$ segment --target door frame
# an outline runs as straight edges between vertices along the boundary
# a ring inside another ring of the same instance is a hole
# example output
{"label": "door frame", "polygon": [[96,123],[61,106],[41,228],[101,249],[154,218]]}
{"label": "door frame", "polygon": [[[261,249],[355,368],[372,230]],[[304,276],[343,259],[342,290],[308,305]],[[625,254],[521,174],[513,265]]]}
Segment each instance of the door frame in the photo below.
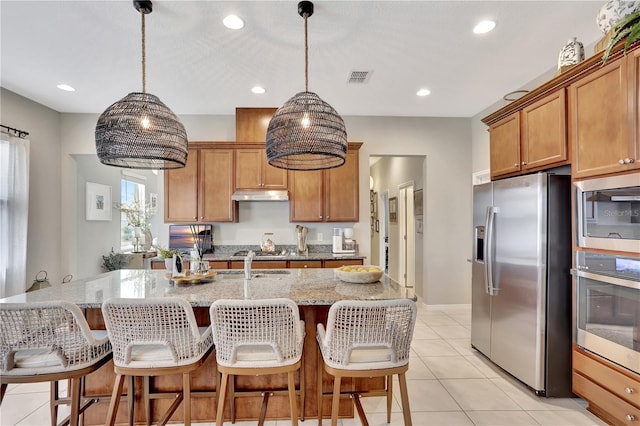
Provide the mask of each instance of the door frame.
{"label": "door frame", "polygon": [[414,181],[412,180],[398,185],[398,224],[400,229],[398,245],[399,249],[399,274],[398,278],[401,284],[407,287],[411,288],[415,287],[415,225],[413,196],[414,190]]}

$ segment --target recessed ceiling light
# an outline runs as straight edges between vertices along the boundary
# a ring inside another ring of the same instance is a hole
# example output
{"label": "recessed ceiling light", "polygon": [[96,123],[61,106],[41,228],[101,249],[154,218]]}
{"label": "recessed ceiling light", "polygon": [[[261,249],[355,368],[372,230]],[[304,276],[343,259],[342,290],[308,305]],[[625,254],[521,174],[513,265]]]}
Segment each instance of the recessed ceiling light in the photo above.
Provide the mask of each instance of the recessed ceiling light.
{"label": "recessed ceiling light", "polygon": [[487,20],[479,22],[473,29],[474,34],[482,34],[487,33],[494,29],[496,25],[495,21]]}
{"label": "recessed ceiling light", "polygon": [[223,19],[223,23],[227,28],[232,29],[240,29],[244,27],[244,22],[241,18],[236,15],[228,15]]}
{"label": "recessed ceiling light", "polygon": [[262,87],[260,86],[256,86],[251,89],[251,91],[255,94],[264,94],[266,90]]}
{"label": "recessed ceiling light", "polygon": [[429,89],[423,88],[416,92],[416,95],[419,96],[423,97],[428,95],[432,92]]}
{"label": "recessed ceiling light", "polygon": [[75,91],[75,88],[71,87],[70,85],[64,84],[58,84],[56,87],[61,90],[66,91],[72,92]]}

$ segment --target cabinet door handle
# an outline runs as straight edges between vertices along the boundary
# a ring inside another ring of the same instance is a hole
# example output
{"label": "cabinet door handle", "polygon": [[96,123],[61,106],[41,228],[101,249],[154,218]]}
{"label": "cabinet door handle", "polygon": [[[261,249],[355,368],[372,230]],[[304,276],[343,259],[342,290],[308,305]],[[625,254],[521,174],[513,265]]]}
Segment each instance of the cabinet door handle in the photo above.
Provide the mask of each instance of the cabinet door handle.
{"label": "cabinet door handle", "polygon": [[629,164],[634,162],[634,159],[630,158],[625,158],[624,161],[625,164]]}
{"label": "cabinet door handle", "polygon": [[519,163],[515,163],[514,166],[514,167],[518,168],[516,167],[519,167],[520,164]]}
{"label": "cabinet door handle", "polygon": [[520,164],[524,166],[525,165],[527,165],[527,162],[524,161]]}
{"label": "cabinet door handle", "polygon": [[626,420],[632,422],[630,421],[635,421],[636,419],[636,417],[635,416],[631,414],[626,414],[628,415],[625,415]]}
{"label": "cabinet door handle", "polygon": [[628,394],[633,394],[634,392],[633,388],[627,387],[626,386],[625,391]]}

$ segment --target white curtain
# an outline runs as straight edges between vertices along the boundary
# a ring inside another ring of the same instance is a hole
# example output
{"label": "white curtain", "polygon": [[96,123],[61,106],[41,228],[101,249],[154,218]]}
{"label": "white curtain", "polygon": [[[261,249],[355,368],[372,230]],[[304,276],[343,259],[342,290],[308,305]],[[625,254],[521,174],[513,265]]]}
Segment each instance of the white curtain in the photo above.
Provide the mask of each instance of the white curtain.
{"label": "white curtain", "polygon": [[0,132],[0,297],[6,297],[25,292],[27,288],[26,269],[29,186],[29,141]]}

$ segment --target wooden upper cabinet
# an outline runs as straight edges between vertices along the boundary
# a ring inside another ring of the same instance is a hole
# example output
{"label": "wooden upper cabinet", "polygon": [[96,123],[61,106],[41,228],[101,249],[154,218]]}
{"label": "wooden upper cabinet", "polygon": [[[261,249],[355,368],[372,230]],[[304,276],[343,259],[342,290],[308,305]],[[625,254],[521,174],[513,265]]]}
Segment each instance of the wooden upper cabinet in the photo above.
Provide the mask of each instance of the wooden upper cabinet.
{"label": "wooden upper cabinet", "polygon": [[568,163],[568,150],[566,124],[566,97],[564,88],[552,93],[490,125],[490,161],[492,178],[514,175]]}
{"label": "wooden upper cabinet", "polygon": [[325,209],[326,221],[333,222],[359,222],[359,156],[357,150],[349,150],[347,154],[346,161],[342,167],[325,170]]}
{"label": "wooden upper cabinet", "polygon": [[326,221],[324,217],[324,171],[289,171],[289,181],[290,199],[289,203],[290,209],[290,222],[321,222]]}
{"label": "wooden upper cabinet", "polygon": [[263,148],[247,149],[236,149],[235,189],[288,189],[287,170],[274,167],[269,165],[266,158],[266,150]]}
{"label": "wooden upper cabinet", "polygon": [[[627,57],[612,62],[572,84],[569,88],[570,108],[570,132],[573,149],[572,176],[576,178],[628,170],[623,159],[634,158],[632,154],[635,136],[632,131],[633,116],[629,101]],[[635,53],[632,57],[632,62],[638,61]],[[637,92],[633,97],[637,99]]]}
{"label": "wooden upper cabinet", "polygon": [[234,149],[204,149],[189,149],[188,159],[186,167],[181,169],[167,170],[165,174],[165,210],[164,221],[168,223],[227,222],[237,221],[237,202],[230,200],[233,192]]}
{"label": "wooden upper cabinet", "polygon": [[352,143],[348,151],[345,164],[337,168],[318,171],[289,171],[290,203],[290,222],[359,222],[359,153],[360,143]]}
{"label": "wooden upper cabinet", "polygon": [[234,189],[233,171],[235,167],[233,149],[200,149],[199,191],[199,210],[200,212],[199,221],[208,222],[234,222],[238,220],[238,207],[237,202],[231,200]]}
{"label": "wooden upper cabinet", "polygon": [[266,134],[270,120],[277,108],[236,108],[236,142],[266,142]]}
{"label": "wooden upper cabinet", "polygon": [[164,174],[165,184],[164,188],[165,194],[164,222],[192,222],[197,220],[198,214],[198,149],[189,149],[186,166],[180,169],[165,170]]}
{"label": "wooden upper cabinet", "polygon": [[632,96],[632,124],[633,134],[629,139],[627,156],[622,159],[623,165],[618,161],[619,164],[627,169],[636,169],[640,168],[640,50],[635,49],[628,58],[628,80],[632,82],[632,86],[630,89],[630,96]]}
{"label": "wooden upper cabinet", "polygon": [[510,175],[520,171],[520,115],[518,111],[489,126],[490,138],[490,160],[491,178],[506,175]]}
{"label": "wooden upper cabinet", "polygon": [[566,121],[566,99],[565,90],[562,89],[524,108],[521,113],[521,166],[523,170],[530,170],[559,163],[566,163],[568,159],[568,151]]}

